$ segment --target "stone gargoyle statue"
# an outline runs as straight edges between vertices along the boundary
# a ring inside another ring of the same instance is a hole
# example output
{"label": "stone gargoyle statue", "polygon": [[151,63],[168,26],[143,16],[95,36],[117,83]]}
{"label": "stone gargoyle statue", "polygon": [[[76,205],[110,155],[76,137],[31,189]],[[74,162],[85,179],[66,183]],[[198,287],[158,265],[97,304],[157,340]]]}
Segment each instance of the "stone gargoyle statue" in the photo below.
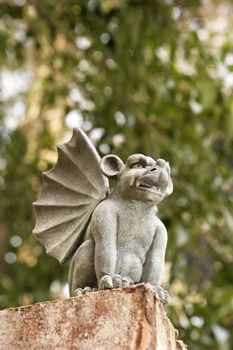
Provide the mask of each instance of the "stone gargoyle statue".
{"label": "stone gargoyle statue", "polygon": [[[92,143],[81,129],[74,129],[71,141],[58,146],[58,161],[54,168],[43,173],[43,184],[40,197],[34,204],[36,215],[36,225],[33,232],[36,237],[45,247],[48,254],[58,259],[62,264],[72,258],[69,273],[69,288],[71,296],[78,295],[99,289],[107,289],[124,287],[141,282],[148,282],[156,288],[162,300],[167,301],[168,293],[160,286],[164,268],[165,253],[167,242],[167,232],[165,226],[156,215],[155,207],[167,196],[171,194],[173,190],[169,164],[163,159],[156,160],[142,154],[134,154],[129,156],[125,164],[115,155],[111,154],[105,156],[101,159]],[[114,179],[116,183],[114,189],[110,192],[108,179]]]}

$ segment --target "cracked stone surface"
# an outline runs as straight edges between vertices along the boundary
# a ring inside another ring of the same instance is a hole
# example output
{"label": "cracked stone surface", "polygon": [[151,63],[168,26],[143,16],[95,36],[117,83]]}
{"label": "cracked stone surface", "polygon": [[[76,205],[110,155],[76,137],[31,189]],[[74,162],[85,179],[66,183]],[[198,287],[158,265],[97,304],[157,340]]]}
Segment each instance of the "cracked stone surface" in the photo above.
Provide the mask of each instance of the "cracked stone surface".
{"label": "cracked stone surface", "polygon": [[129,288],[108,290],[91,293],[78,297],[62,300],[43,302],[32,305],[0,311],[0,349],[9,350],[34,349],[93,350],[116,350],[120,349],[129,350],[137,349],[144,350],[183,350],[187,349],[182,341],[177,339],[178,333],[166,315],[163,305],[154,289],[148,284],[140,284]]}

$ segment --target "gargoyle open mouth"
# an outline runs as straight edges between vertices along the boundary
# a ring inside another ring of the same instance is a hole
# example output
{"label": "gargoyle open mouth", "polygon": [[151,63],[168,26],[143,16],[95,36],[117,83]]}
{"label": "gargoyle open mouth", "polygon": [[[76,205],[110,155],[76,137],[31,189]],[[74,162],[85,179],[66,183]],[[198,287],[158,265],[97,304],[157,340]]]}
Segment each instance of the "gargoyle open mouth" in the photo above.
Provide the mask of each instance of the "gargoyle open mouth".
{"label": "gargoyle open mouth", "polygon": [[162,191],[160,185],[153,180],[147,179],[149,178],[145,179],[141,178],[142,179],[138,179],[137,183],[136,181],[136,186],[138,189],[147,190],[155,193],[159,195],[162,195]]}

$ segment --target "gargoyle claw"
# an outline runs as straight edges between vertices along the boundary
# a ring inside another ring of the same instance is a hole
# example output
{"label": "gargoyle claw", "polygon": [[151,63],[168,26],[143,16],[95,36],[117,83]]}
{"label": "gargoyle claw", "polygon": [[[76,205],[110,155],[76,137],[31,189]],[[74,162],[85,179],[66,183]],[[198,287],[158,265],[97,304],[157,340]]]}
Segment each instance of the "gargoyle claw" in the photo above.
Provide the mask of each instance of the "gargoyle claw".
{"label": "gargoyle claw", "polygon": [[165,304],[169,303],[170,299],[170,297],[168,291],[164,289],[163,288],[158,286],[154,286],[154,287],[158,293],[163,303]]}
{"label": "gargoyle claw", "polygon": [[86,294],[93,291],[92,288],[87,286],[87,287],[84,288],[84,294]]}
{"label": "gargoyle claw", "polygon": [[107,289],[111,289],[113,288],[113,284],[112,277],[109,275],[105,275],[100,279],[99,288],[101,290]]}
{"label": "gargoyle claw", "polygon": [[121,288],[122,286],[122,277],[120,275],[116,274],[114,276],[113,274],[112,280],[113,284],[113,288]]}
{"label": "gargoyle claw", "polygon": [[80,288],[78,288],[74,291],[73,296],[82,296],[84,293],[84,289]]}
{"label": "gargoyle claw", "polygon": [[124,288],[128,287],[133,284],[134,284],[133,280],[131,278],[127,277],[123,277],[122,280],[122,287]]}

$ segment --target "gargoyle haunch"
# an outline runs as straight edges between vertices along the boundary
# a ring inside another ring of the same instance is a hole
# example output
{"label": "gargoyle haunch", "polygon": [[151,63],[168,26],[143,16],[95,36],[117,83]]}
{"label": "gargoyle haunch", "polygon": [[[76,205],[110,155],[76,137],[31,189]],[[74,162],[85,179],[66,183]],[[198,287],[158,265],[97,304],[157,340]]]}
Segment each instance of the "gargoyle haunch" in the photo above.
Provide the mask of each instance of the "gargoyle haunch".
{"label": "gargoyle haunch", "polygon": [[[155,206],[173,191],[169,164],[163,159],[154,160],[153,158],[140,154],[130,155],[124,165],[120,158],[114,155],[106,155],[101,159],[92,143],[81,129],[74,129],[71,141],[58,146],[58,161],[54,168],[43,173],[43,185],[40,197],[34,204],[36,215],[36,225],[33,232],[36,237],[45,247],[47,253],[58,259],[61,264],[72,258],[69,273],[69,287],[71,296],[98,289],[107,289],[124,287],[141,282],[148,282],[155,287],[164,301],[168,298],[167,292],[160,286],[164,268],[164,261],[167,242],[167,232],[165,227],[156,215]],[[116,179],[116,187],[110,192],[108,179]]]}

